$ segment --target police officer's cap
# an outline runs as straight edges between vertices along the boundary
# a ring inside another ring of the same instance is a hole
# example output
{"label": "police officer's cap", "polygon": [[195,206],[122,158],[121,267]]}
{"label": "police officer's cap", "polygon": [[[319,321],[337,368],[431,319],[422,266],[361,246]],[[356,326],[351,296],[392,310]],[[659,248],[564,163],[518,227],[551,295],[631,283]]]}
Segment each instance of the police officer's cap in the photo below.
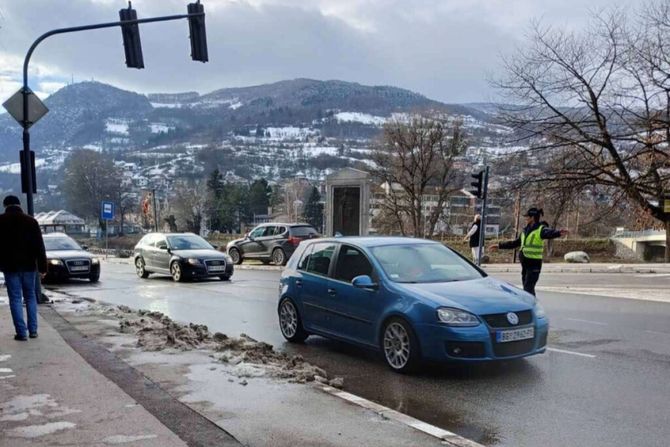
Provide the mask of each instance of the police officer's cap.
{"label": "police officer's cap", "polygon": [[524,217],[539,217],[543,215],[543,210],[535,207],[533,207],[529,209],[525,215],[524,213]]}

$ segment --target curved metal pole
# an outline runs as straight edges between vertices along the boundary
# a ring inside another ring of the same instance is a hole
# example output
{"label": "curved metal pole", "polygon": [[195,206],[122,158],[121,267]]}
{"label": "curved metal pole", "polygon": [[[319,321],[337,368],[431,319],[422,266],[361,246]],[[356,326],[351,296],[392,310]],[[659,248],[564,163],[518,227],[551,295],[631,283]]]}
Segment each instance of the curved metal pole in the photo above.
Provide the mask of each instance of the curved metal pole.
{"label": "curved metal pole", "polygon": [[28,96],[33,93],[29,90],[28,83],[28,72],[30,60],[37,46],[48,37],[55,35],[68,33],[136,24],[177,20],[191,17],[204,16],[204,13],[184,14],[158,17],[134,20],[111,22],[89,25],[56,29],[47,32],[38,37],[33,43],[29,49],[25,57],[23,67],[23,87],[22,91],[23,99],[23,149],[20,154],[21,159],[22,179],[25,179],[26,186],[26,200],[27,210],[29,215],[34,215],[32,166],[30,144],[30,137],[29,128],[31,124],[28,118],[29,111]]}

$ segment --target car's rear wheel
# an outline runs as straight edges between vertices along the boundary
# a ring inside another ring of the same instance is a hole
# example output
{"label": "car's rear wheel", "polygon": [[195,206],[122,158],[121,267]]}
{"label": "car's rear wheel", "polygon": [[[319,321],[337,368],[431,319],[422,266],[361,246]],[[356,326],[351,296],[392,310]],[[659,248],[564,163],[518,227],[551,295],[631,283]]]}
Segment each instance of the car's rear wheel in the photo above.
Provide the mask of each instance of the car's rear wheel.
{"label": "car's rear wheel", "polygon": [[146,267],[144,259],[140,257],[138,257],[135,261],[136,273],[139,278],[145,279],[149,277],[149,272],[146,271]]}
{"label": "car's rear wheel", "polygon": [[176,261],[172,263],[170,267],[170,271],[172,278],[175,282],[183,282],[184,278],[182,268],[178,261]]}
{"label": "car's rear wheel", "polygon": [[238,248],[231,248],[229,251],[229,255],[231,258],[233,262],[233,264],[237,265],[242,264],[243,260],[243,258]]}
{"label": "car's rear wheel", "polygon": [[303,328],[301,319],[298,311],[293,301],[289,298],[284,298],[279,305],[279,323],[282,334],[287,341],[297,343],[305,341],[309,335]]}
{"label": "car's rear wheel", "polygon": [[404,320],[400,318],[392,318],[386,322],[382,333],[381,342],[382,351],[387,364],[394,372],[405,373],[413,371],[419,366],[420,360],[420,354],[418,341],[410,325]]}
{"label": "car's rear wheel", "polygon": [[285,266],[286,262],[286,255],[283,249],[279,248],[277,248],[273,250],[272,255],[272,260],[275,265]]}

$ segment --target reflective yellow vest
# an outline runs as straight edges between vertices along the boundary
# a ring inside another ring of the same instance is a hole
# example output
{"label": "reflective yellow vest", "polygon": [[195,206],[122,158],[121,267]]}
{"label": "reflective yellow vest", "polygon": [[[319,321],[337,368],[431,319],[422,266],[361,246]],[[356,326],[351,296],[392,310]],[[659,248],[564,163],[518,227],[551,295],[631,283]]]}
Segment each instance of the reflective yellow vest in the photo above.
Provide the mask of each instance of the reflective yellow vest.
{"label": "reflective yellow vest", "polygon": [[524,256],[529,259],[543,259],[544,242],[541,237],[541,233],[544,226],[540,225],[538,228],[532,231],[526,237],[525,232],[521,232],[521,247],[520,249]]}

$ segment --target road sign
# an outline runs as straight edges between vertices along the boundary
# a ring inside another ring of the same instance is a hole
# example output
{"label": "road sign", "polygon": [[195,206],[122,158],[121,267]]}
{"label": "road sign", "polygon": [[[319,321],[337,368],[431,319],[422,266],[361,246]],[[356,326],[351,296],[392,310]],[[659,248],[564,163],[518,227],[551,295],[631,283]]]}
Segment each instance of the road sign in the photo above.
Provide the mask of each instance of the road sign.
{"label": "road sign", "polygon": [[101,216],[103,220],[113,220],[114,218],[115,207],[113,202],[108,202],[104,201],[103,203],[102,201],[101,212]]}
{"label": "road sign", "polygon": [[[42,118],[49,110],[41,100],[28,88],[28,104],[29,108],[28,112],[27,127],[30,127]],[[23,89],[20,89],[2,105],[14,119],[22,126],[24,125],[23,98]]]}

